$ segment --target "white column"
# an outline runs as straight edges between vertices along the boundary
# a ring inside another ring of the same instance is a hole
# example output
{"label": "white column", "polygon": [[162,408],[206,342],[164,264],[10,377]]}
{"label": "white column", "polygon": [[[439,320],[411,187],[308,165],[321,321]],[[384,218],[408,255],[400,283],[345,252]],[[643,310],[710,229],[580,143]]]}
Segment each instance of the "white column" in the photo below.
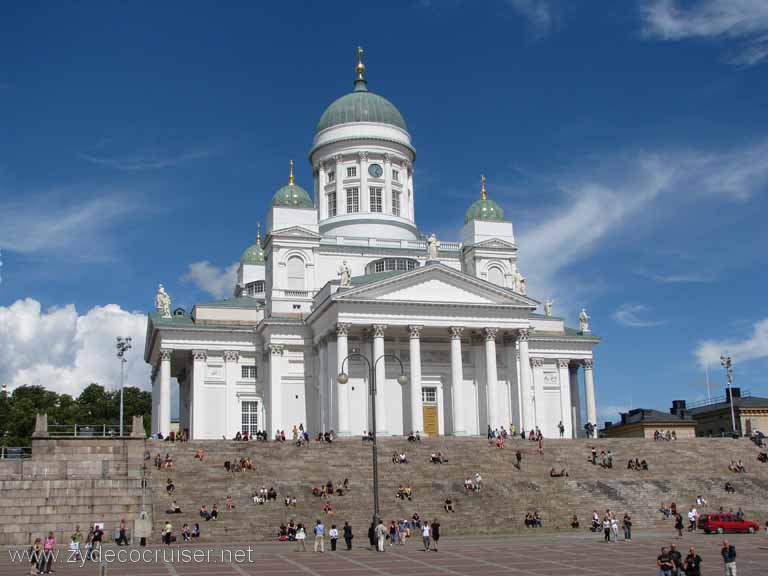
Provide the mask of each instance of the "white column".
{"label": "white column", "polygon": [[453,435],[466,435],[466,429],[464,421],[464,398],[463,375],[462,350],[461,337],[465,327],[456,326],[450,327],[451,337],[451,365],[452,387],[453,429]]}
{"label": "white column", "polygon": [[172,350],[164,350],[160,350],[160,377],[159,400],[159,432],[165,437],[169,436],[171,425],[171,401],[170,397],[171,363]]}
{"label": "white column", "polygon": [[224,433],[227,438],[233,438],[240,427],[240,419],[237,413],[237,406],[236,383],[238,378],[239,358],[239,352],[235,351],[224,351],[223,355],[225,364],[225,400]]}
{"label": "white column", "polygon": [[404,172],[406,187],[404,193],[408,195],[407,202],[408,200],[409,218],[413,221],[415,221],[415,204],[414,197],[413,174],[413,165],[407,159],[404,163]]}
{"label": "white column", "polygon": [[518,339],[519,346],[520,372],[520,385],[522,410],[521,415],[521,429],[528,431],[533,429],[535,425],[532,410],[531,385],[532,384],[529,351],[529,329],[520,329]]}
{"label": "white column", "polygon": [[269,438],[272,439],[278,430],[284,430],[282,418],[282,386],[283,358],[284,346],[281,344],[268,344],[270,355],[269,381],[268,385],[269,395],[269,404],[267,407],[267,415],[268,426],[265,428]]}
{"label": "white column", "polygon": [[385,359],[378,360],[385,354],[384,337],[384,333],[387,327],[386,325],[376,324],[373,327],[373,354],[371,360],[376,363],[375,373],[377,387],[376,402],[377,435],[388,435],[388,428],[386,404],[386,380]]}
{"label": "white column", "polygon": [[565,438],[572,438],[572,416],[570,392],[569,359],[559,359],[558,363],[561,411],[561,420],[565,430],[564,435]]}
{"label": "white column", "polygon": [[584,359],[584,373],[586,394],[587,414],[587,420],[594,425],[594,434],[597,435],[597,422],[596,407],[595,392],[593,376],[593,359]]}
{"label": "white column", "polygon": [[340,154],[335,157],[336,162],[335,166],[336,176],[335,180],[336,184],[337,214],[338,215],[346,214],[347,210],[346,205],[346,191],[343,183],[345,176],[343,164],[343,156]]}
{"label": "white column", "polygon": [[504,345],[505,365],[506,365],[507,377],[509,381],[511,418],[511,423],[504,423],[505,427],[508,424],[514,424],[518,431],[521,428],[522,414],[521,393],[515,340],[506,335],[503,341]]}
{"label": "white column", "polygon": [[498,381],[495,338],[498,331],[498,328],[484,328],[485,346],[486,374],[486,383],[488,410],[488,421],[492,430],[500,427],[498,420],[498,392],[497,394]]}
{"label": "white column", "polygon": [[368,152],[358,152],[359,162],[358,168],[360,185],[360,212],[370,212],[370,199],[368,191],[367,173],[368,161]]}
{"label": "white column", "polygon": [[316,202],[318,207],[321,220],[328,218],[327,205],[326,189],[327,179],[325,167],[325,162],[319,162],[317,167],[318,177],[318,196]]}
{"label": "white column", "polygon": [[192,390],[190,435],[191,439],[196,439],[205,438],[204,432],[205,420],[203,419],[204,409],[202,404],[203,400],[203,391],[202,393],[207,366],[207,352],[204,350],[192,350],[192,356],[193,362],[191,384]]}
{"label": "white column", "polygon": [[152,368],[151,376],[152,394],[151,430],[152,435],[156,434],[159,430],[159,378],[158,380],[159,365]]}
{"label": "white column", "polygon": [[392,204],[391,199],[392,195],[391,164],[391,158],[389,153],[383,154],[384,160],[383,166],[384,172],[384,187],[382,195],[383,213],[392,213]]}
{"label": "white column", "polygon": [[577,438],[582,429],[581,418],[580,396],[578,376],[579,365],[575,363],[569,364],[570,389],[573,433],[573,438]]}
{"label": "white column", "polygon": [[531,366],[531,373],[533,384],[534,395],[533,400],[534,420],[534,424],[540,431],[545,432],[545,419],[543,399],[544,398],[543,389],[544,373],[543,375],[544,358],[531,358],[530,364]]}
{"label": "white column", "polygon": [[423,431],[423,413],[421,383],[421,367],[420,344],[420,336],[423,326],[419,325],[411,325],[409,328],[410,336],[409,345],[410,367],[410,397],[411,419],[410,424],[413,431]]}
{"label": "white column", "polygon": [[[339,430],[337,431],[339,435],[349,435],[349,402],[348,383],[344,385],[339,384],[335,376],[333,382],[337,391]],[[347,323],[338,323],[336,327],[337,339],[336,354],[337,352],[336,376],[342,372],[342,364],[344,360],[348,355],[348,336],[351,325]],[[348,375],[351,371],[348,361],[344,367]]]}
{"label": "white column", "polygon": [[323,337],[318,344],[319,363],[318,386],[319,414],[318,428],[317,432],[325,433],[327,416],[325,408],[326,404],[327,386],[328,378],[326,361],[327,347],[327,340]]}

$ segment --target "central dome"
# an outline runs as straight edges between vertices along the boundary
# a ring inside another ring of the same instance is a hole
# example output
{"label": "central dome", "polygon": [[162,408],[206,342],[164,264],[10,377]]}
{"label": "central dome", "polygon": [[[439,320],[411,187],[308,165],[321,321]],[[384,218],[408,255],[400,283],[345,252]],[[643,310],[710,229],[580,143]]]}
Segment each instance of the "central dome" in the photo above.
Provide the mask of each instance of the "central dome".
{"label": "central dome", "polygon": [[349,123],[366,122],[378,123],[391,125],[407,131],[406,123],[398,109],[388,99],[367,90],[366,80],[356,80],[354,91],[337,99],[323,113],[316,127],[316,132],[338,125]]}

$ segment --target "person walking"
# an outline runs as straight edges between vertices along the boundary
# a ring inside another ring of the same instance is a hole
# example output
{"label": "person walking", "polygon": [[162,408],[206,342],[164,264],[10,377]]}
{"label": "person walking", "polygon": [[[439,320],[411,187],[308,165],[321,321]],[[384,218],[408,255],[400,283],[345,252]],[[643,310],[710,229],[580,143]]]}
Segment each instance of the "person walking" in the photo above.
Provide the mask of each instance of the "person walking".
{"label": "person walking", "polygon": [[675,517],[675,524],[674,526],[677,531],[678,535],[677,538],[682,538],[682,531],[684,527],[684,525],[682,515],[678,513]]}
{"label": "person walking", "polygon": [[372,522],[368,530],[368,537],[370,546],[373,551],[377,548],[376,541],[376,525]]}
{"label": "person walking", "polygon": [[375,535],[377,544],[377,548],[379,552],[384,552],[384,546],[387,535],[387,530],[381,518],[378,523],[375,529]]}
{"label": "person walking", "polygon": [[631,535],[632,523],[631,516],[626,511],[623,517],[624,541],[631,541]]}
{"label": "person walking", "polygon": [[724,562],[724,576],[736,576],[737,572],[736,567],[736,551],[735,546],[731,545],[728,540],[724,540],[722,544],[721,554]]}
{"label": "person walking", "polygon": [[440,536],[440,524],[437,518],[435,518],[431,525],[431,535],[434,551],[437,552],[438,550],[438,543]]}
{"label": "person walking", "polygon": [[78,557],[82,559],[82,555],[80,549],[82,539],[82,535],[80,531],[79,525],[76,525],[75,531],[71,536],[69,550],[73,553],[73,557]]}
{"label": "person walking", "polygon": [[602,525],[604,534],[604,542],[611,542],[611,519],[606,515],[603,519]]}
{"label": "person walking", "polygon": [[115,543],[119,546],[124,545],[128,545],[127,532],[127,527],[126,522],[124,518],[122,518],[119,525],[118,536]]}
{"label": "person walking", "polygon": [[422,537],[425,551],[430,551],[430,526],[428,522],[429,521],[425,521],[422,527]]}
{"label": "person walking", "polygon": [[519,469],[520,471],[521,467],[522,454],[520,450],[517,450],[515,455],[518,471]]}
{"label": "person walking", "polygon": [[162,531],[162,540],[166,545],[170,546],[172,541],[172,525],[170,521],[166,521]]}
{"label": "person walking", "polygon": [[322,553],[324,553],[324,534],[325,528],[321,520],[317,518],[316,523],[314,530],[314,552],[318,552],[318,549]]}
{"label": "person walking", "polygon": [[343,536],[346,546],[347,551],[352,549],[352,543],[353,537],[352,528],[346,520],[343,529]]}
{"label": "person walking", "polygon": [[702,559],[696,552],[695,548],[691,547],[683,562],[683,569],[686,576],[701,576],[701,567]]}
{"label": "person walking", "polygon": [[304,525],[300,522],[297,527],[295,539],[296,537],[297,545],[296,551],[302,550],[306,552],[305,539],[306,541],[306,533]]}
{"label": "person walking", "polygon": [[30,575],[35,576],[41,573],[40,567],[43,562],[43,553],[41,540],[38,536],[35,540],[29,551],[30,565]]}
{"label": "person walking", "polygon": [[674,560],[670,557],[668,549],[662,546],[661,553],[657,558],[657,566],[659,569],[659,576],[672,576],[673,571],[674,567]]}
{"label": "person walking", "polygon": [[329,532],[329,536],[331,545],[331,551],[336,551],[337,542],[338,538],[338,531],[335,524],[332,524],[331,528]]}

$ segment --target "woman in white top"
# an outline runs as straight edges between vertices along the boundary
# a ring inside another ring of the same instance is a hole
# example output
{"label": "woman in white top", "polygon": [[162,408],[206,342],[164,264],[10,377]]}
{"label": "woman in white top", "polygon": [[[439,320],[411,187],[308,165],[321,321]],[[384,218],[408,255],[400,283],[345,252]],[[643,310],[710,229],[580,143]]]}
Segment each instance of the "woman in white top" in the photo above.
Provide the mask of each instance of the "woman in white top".
{"label": "woman in white top", "polygon": [[428,551],[430,550],[430,527],[429,523],[425,521],[422,527],[422,536],[425,550]]}
{"label": "woman in white top", "polygon": [[305,543],[306,537],[306,532],[303,524],[299,524],[296,531],[297,551],[301,550],[306,551]]}

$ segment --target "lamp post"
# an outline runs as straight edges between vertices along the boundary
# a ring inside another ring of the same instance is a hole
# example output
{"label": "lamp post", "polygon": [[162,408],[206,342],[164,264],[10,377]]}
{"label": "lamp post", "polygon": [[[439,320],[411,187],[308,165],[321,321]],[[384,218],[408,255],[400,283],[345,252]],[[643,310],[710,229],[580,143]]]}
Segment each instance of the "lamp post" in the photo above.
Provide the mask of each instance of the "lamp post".
{"label": "lamp post", "polygon": [[375,359],[372,364],[364,355],[357,353],[350,353],[342,362],[341,371],[337,378],[339,385],[346,385],[349,380],[349,376],[344,370],[345,363],[351,359],[359,359],[364,361],[368,367],[370,384],[369,388],[369,392],[371,399],[371,414],[372,452],[374,498],[373,505],[374,510],[373,515],[373,523],[375,527],[379,519],[379,491],[378,468],[377,440],[376,419],[376,395],[377,391],[376,374],[376,367],[378,362],[387,358],[392,358],[400,364],[401,373],[396,380],[402,387],[408,383],[408,378],[404,371],[403,364],[399,357],[393,354],[384,354]]}
{"label": "lamp post", "polygon": [[732,391],[733,374],[732,359],[729,355],[721,355],[721,365],[725,368],[726,372],[729,395],[732,426],[732,430],[735,435],[737,433],[735,417],[733,396]]}
{"label": "lamp post", "polygon": [[123,393],[124,389],[124,373],[126,360],[125,353],[132,348],[132,337],[117,337],[116,340],[117,357],[121,364],[121,376],[120,399],[120,415],[119,434],[121,438],[123,436],[124,422],[124,397]]}

